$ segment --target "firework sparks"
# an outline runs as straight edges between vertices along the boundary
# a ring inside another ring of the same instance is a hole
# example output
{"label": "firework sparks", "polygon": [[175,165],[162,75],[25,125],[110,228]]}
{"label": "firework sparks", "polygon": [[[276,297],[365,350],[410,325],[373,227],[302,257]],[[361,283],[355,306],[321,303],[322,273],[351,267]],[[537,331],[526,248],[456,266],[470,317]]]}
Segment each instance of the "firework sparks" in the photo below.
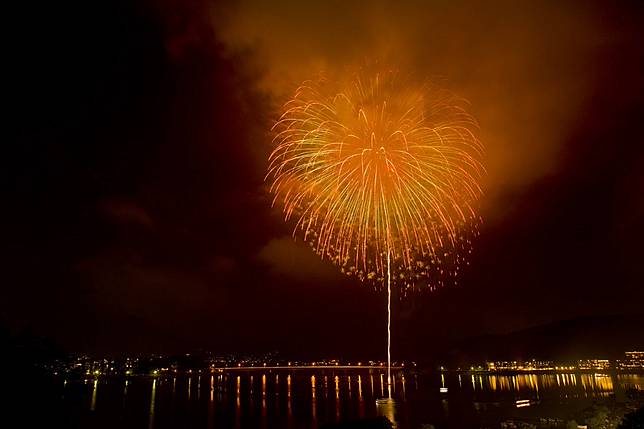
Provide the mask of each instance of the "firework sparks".
{"label": "firework sparks", "polygon": [[275,195],[274,203],[282,204],[286,220],[295,219],[295,233],[310,243],[318,254],[333,261],[346,273],[382,285],[386,279],[389,258],[394,283],[406,289],[420,284],[425,277],[430,288],[442,285],[446,278],[456,275],[464,256],[470,249],[470,239],[478,223],[475,207],[482,193],[479,183],[484,170],[481,163],[482,146],[476,135],[476,122],[463,108],[464,103],[450,93],[428,85],[409,86],[393,72],[375,74],[366,77],[364,72],[340,88],[327,81],[305,82],[285,106],[282,115],[274,127],[274,150],[270,156],[267,178],[272,179],[271,190]]}

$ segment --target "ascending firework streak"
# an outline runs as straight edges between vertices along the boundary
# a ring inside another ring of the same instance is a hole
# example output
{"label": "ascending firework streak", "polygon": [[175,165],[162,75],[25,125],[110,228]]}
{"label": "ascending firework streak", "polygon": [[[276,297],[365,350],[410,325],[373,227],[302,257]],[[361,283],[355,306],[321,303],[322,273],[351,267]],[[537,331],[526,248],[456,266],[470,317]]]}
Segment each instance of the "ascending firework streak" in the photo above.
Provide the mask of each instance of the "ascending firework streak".
{"label": "ascending firework streak", "polygon": [[470,240],[479,222],[475,209],[482,192],[479,183],[484,171],[481,161],[483,148],[475,134],[477,123],[464,109],[464,102],[448,92],[429,85],[412,85],[399,78],[395,72],[361,72],[346,82],[308,81],[298,88],[294,97],[284,106],[282,115],[273,128],[275,148],[270,156],[267,176],[276,202],[282,205],[286,221],[295,220],[294,236],[302,236],[322,258],[329,258],[346,273],[381,286],[387,285],[388,328],[388,385],[391,398],[390,349],[392,282],[404,292],[426,286],[431,290],[456,277],[465,252],[470,252]]}

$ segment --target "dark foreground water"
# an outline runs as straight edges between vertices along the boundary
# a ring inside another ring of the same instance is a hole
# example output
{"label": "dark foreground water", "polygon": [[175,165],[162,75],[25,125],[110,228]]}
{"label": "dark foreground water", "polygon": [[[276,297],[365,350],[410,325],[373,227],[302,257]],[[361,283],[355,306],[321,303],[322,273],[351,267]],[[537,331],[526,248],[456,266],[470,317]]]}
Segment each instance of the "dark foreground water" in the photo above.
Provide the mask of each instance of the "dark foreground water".
{"label": "dark foreground water", "polygon": [[432,424],[438,429],[456,428],[497,427],[501,420],[512,418],[563,417],[589,405],[598,398],[613,396],[618,400],[628,390],[644,390],[644,376],[633,374],[539,374],[487,375],[447,373],[416,374],[396,371],[394,388],[395,408],[377,406],[376,399],[387,395],[385,377],[381,370],[284,370],[229,371],[187,376],[104,378],[60,382],[54,392],[58,397],[58,413],[66,427],[97,428],[316,428],[323,424],[386,415],[395,421],[399,429],[418,429],[424,424]]}

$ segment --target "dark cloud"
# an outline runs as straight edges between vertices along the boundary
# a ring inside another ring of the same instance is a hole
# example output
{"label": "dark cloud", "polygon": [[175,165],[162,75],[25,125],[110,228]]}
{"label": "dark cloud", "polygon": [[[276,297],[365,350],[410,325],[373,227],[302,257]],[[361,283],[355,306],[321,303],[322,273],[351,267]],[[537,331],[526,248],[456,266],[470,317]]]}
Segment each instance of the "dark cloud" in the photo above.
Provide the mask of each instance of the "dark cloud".
{"label": "dark cloud", "polygon": [[285,236],[271,239],[260,251],[258,255],[260,260],[266,262],[275,273],[302,281],[314,278],[318,281],[333,281],[337,282],[340,276],[337,269],[327,261],[323,261],[313,250],[310,246],[300,241],[296,242],[292,236]]}
{"label": "dark cloud", "polygon": [[117,223],[130,224],[145,227],[151,227],[153,224],[153,220],[147,211],[142,207],[131,201],[115,199],[111,199],[99,202],[99,210],[109,219]]}
{"label": "dark cloud", "polygon": [[181,350],[204,347],[220,350],[277,350],[316,354],[377,354],[384,350],[384,296],[337,272],[327,261],[321,261],[303,244],[290,241],[291,228],[272,207],[263,179],[270,142],[270,127],[282,102],[299,82],[324,70],[337,73],[376,57],[423,77],[431,77],[470,100],[488,150],[487,196],[483,201],[484,224],[461,286],[405,299],[394,306],[395,349],[403,353],[432,353],[432,341],[519,329],[529,325],[578,316],[640,311],[644,212],[641,139],[644,108],[641,5],[586,2],[525,4],[520,2],[376,2],[367,6],[358,2],[244,2],[224,5],[202,1],[166,2],[101,1],[41,5],[37,16],[24,9],[10,63],[14,136],[7,140],[2,233],[3,286],[0,313],[13,330],[31,327],[73,350]]}

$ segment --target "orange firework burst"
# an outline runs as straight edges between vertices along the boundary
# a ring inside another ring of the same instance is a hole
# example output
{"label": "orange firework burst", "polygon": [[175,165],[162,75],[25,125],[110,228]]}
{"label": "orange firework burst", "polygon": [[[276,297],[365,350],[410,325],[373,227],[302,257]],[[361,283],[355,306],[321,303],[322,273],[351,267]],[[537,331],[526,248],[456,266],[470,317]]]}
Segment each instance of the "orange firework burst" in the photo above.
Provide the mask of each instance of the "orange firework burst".
{"label": "orange firework burst", "polygon": [[335,83],[325,80],[305,82],[283,109],[283,113],[273,128],[275,149],[270,155],[268,173],[275,202],[282,205],[286,220],[292,219],[295,224],[294,234],[303,237],[322,258],[329,258],[348,274],[382,285],[385,278],[405,289],[425,283],[432,289],[457,273],[465,252],[470,251],[470,239],[478,223],[475,207],[483,192],[479,184],[484,171],[482,164],[483,147],[476,136],[477,124],[464,108],[465,103],[450,93],[430,85],[413,85],[400,78],[395,72],[368,73],[363,71],[347,82]]}

